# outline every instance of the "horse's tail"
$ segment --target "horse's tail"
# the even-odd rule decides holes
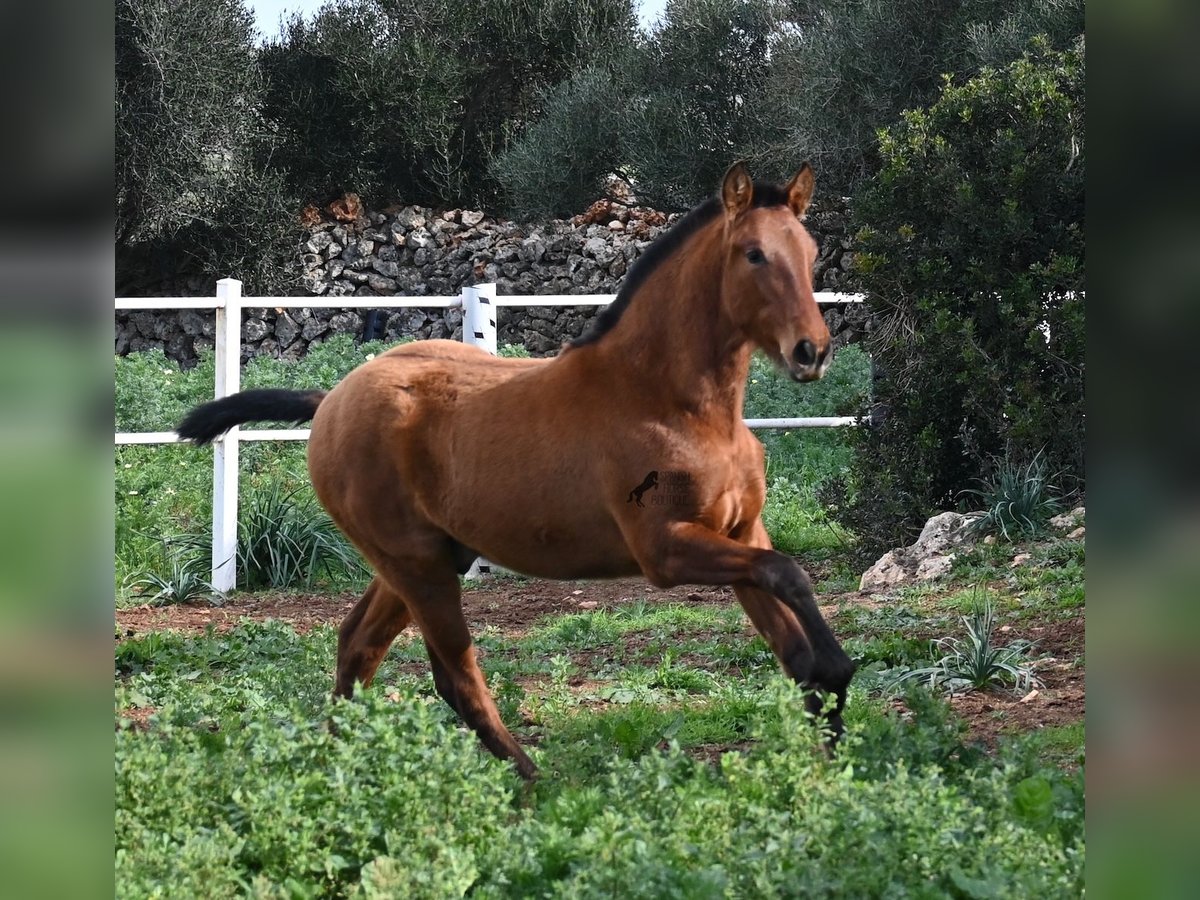
[[[300,423],[310,420],[326,395],[325,391],[303,391],[279,389],[252,389],[199,405],[189,412],[175,430],[180,437],[200,445],[207,444],[233,427],[252,421],[266,421]]]

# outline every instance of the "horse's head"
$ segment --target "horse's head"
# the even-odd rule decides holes
[[[724,212],[726,261],[723,288],[723,302],[734,323],[776,363],[787,370],[796,381],[811,381],[823,376],[832,358],[831,337],[815,300],[811,277],[819,248],[800,221],[811,199],[814,183],[812,171],[807,164],[782,188],[769,185],[755,185],[740,162],[727,171],[720,190]]]

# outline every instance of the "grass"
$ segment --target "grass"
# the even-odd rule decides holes
[[[355,587],[365,578],[356,557],[318,529],[308,529],[301,523],[312,513],[303,446],[292,442],[259,442],[242,445],[240,461],[241,502],[245,510],[239,527],[271,538],[241,552],[253,573],[248,586],[277,584]],[[162,550],[166,535],[186,535],[207,543],[211,520],[211,450],[186,446],[119,446],[115,452],[116,546],[116,584],[119,598],[132,599],[131,584],[149,578],[172,579],[172,561]],[[836,558],[852,539],[832,522],[816,498],[819,485],[844,471],[850,461],[844,433],[834,428],[758,432],[767,450],[768,495],[763,517],[775,546],[811,561]],[[169,431],[191,407],[212,397],[213,359],[208,353],[194,369],[182,370],[157,350],[116,358],[116,426],[121,431]],[[746,398],[746,415],[758,417],[849,414],[855,412],[870,380],[867,356],[853,346],[842,350],[826,378],[813,384],[797,385],[759,356],[753,360]],[[386,345],[379,342],[357,345],[349,335],[339,335],[313,348],[298,362],[257,357],[243,371],[243,387],[328,388]],[[285,528],[262,527],[262,506],[273,506],[269,518]],[[519,348],[505,347],[502,355],[522,355]],[[289,498],[295,510],[281,508],[282,498]]]
[[[1079,896],[1084,860],[1081,727],[1014,736],[998,756],[971,747],[947,706],[924,690],[909,691],[903,717],[865,682],[855,682],[847,710],[848,737],[835,758],[826,756],[795,688],[784,681],[761,639],[747,639],[739,609],[709,604],[655,604],[636,599],[618,608],[549,617],[522,634],[485,630],[478,642],[501,713],[530,747],[543,776],[532,788],[522,787],[510,766],[490,758],[435,696],[419,638],[406,634],[388,657],[373,688],[353,703],[330,703],[328,693],[337,633],[325,625],[300,635],[283,623],[243,623],[227,633],[151,634],[117,643],[114,704],[121,717],[117,735],[116,895],[297,896],[401,895],[415,897],[631,896],[906,895]],[[906,635],[923,618],[911,609],[883,607],[854,613],[864,632],[846,642],[859,658],[888,665],[913,658],[919,643]],[[849,607],[834,625],[842,633],[852,619]]]

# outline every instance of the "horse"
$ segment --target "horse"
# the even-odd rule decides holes
[[[817,245],[802,224],[815,182],[807,163],[785,184],[754,181],[740,162],[726,172],[717,192],[650,245],[631,268],[617,296],[584,333],[551,359],[505,359],[455,341],[429,340],[400,345],[359,366],[329,391],[248,390],[195,407],[176,428],[180,437],[202,445],[246,421],[312,422],[307,463],[317,498],[374,571],[373,580],[339,627],[334,695],[349,699],[356,685],[368,686],[397,634],[414,621],[426,645],[436,691],[497,758],[511,760],[522,778],[535,779],[537,768],[502,722],[479,665],[462,608],[459,577],[480,556],[521,574],[550,579],[601,579],[641,575],[655,586],[728,585],[788,676],[806,689],[804,703],[823,722],[831,748],[843,732],[842,711],[855,666],[821,616],[808,575],[793,558],[773,550],[761,518],[765,497],[764,449],[743,422],[743,398],[752,352],[756,347],[798,382],[820,379],[832,360],[831,338],[811,288]],[[655,491],[650,505],[627,503],[649,471],[671,489]]]

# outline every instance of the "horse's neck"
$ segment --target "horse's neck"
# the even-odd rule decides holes
[[[632,298],[616,327],[596,344],[608,363],[636,379],[643,395],[657,395],[665,406],[710,417],[740,420],[751,349],[744,336],[726,317],[720,297],[723,278],[723,261],[718,247],[702,243],[715,240],[712,235],[700,234],[651,274]]]

